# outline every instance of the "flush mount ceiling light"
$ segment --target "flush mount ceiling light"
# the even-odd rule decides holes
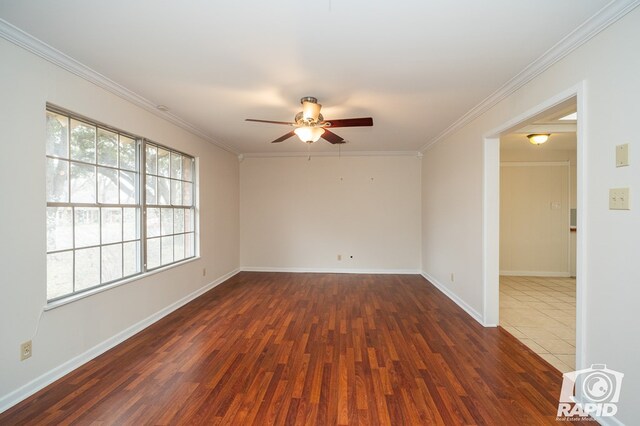
[[[288,122],[252,119],[246,119],[245,121],[286,125],[294,127],[295,129],[271,142],[276,143],[282,142],[296,134],[302,142],[310,144],[317,141],[321,138],[333,144],[342,144],[346,142],[343,138],[332,132],[327,128],[373,126],[373,120],[371,117],[325,120],[320,112],[322,105],[318,103],[317,98],[308,96],[301,99],[302,111],[298,112],[294,118],[294,122]]]
[[[536,145],[540,145],[546,142],[547,142],[548,138],[549,138],[550,134],[530,134],[526,136],[532,144]]]

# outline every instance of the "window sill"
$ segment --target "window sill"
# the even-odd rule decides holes
[[[82,293],[74,294],[64,298],[49,302],[44,306],[44,311],[48,311],[91,296],[95,294],[110,290],[112,289],[131,282],[146,278],[155,274],[192,262],[199,260],[200,256],[191,258],[147,272],[110,284],[92,289]]]

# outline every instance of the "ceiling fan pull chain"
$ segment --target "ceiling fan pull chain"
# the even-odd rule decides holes
[[[310,153],[311,148],[311,144],[309,143],[307,143],[308,149],[308,161],[311,161],[311,151]]]

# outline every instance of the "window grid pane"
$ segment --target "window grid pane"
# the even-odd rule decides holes
[[[47,111],[47,155],[55,157],[68,158],[69,146],[69,118],[63,115],[62,115]]]

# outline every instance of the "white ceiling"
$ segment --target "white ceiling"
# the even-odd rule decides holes
[[[288,127],[244,122],[244,117],[290,121],[299,109],[299,97],[310,95],[319,98],[325,118],[374,117],[374,128],[334,129],[350,142],[343,151],[416,151],[604,7],[610,0],[456,0],[363,1],[293,0],[274,2],[254,0],[219,2],[200,0],[181,1],[131,0],[90,1],[84,0],[0,0],[0,18],[5,20],[154,103],[167,105],[171,112],[239,153],[270,153],[306,151],[306,146],[294,138],[280,144],[267,143],[288,131]],[[313,151],[332,151],[338,148],[323,141],[313,145]]]

